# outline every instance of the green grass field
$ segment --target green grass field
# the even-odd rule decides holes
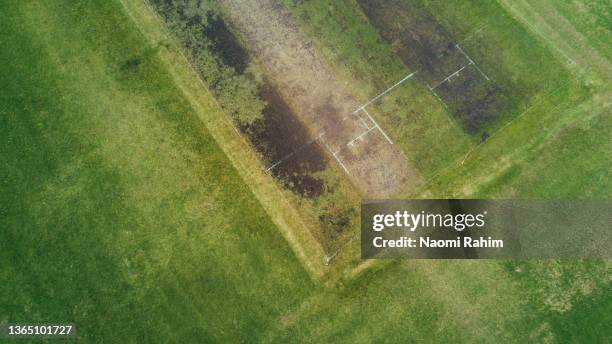
[[[250,161],[216,123],[222,113],[212,98],[167,53],[167,44],[159,37],[139,30],[156,22],[136,24],[120,1],[28,1],[0,3],[0,233],[0,322],[74,322],[82,342],[137,343],[149,342],[392,343],[427,342],[501,342],[608,343],[612,337],[610,261],[385,261],[355,274],[309,266],[313,249],[285,230],[282,203],[274,196],[266,180],[248,172]],[[483,50],[472,48],[489,72],[498,73],[500,82],[525,86],[515,91],[516,109],[498,124],[500,131],[481,146],[457,128],[442,107],[413,82],[386,101],[398,104],[422,95],[419,106],[430,110],[434,117],[419,120],[443,124],[444,136],[434,130],[420,133],[422,141],[408,135],[415,132],[376,116],[426,175],[434,178],[422,189],[422,196],[607,198],[612,194],[609,133],[611,126],[608,82],[610,40],[590,33],[603,31],[607,16],[596,9],[605,1],[594,1],[592,8],[573,17],[578,2],[531,1],[540,11],[522,12],[526,7],[508,9],[504,1],[469,3],[456,10],[440,1],[419,2],[459,37],[483,23],[492,28],[483,38]],[[354,0],[329,3],[314,1],[288,6],[298,18],[312,18],[301,23],[327,57],[348,78],[359,81],[364,98],[396,79],[396,72],[407,72],[359,13]],[[589,37],[578,43],[548,37],[546,27],[556,18]],[[507,47],[502,68],[495,70],[487,52],[495,43]],[[548,16],[549,22],[537,21],[537,13],[548,13],[547,4],[558,9],[560,17]],[[369,58],[351,44],[361,39],[373,49]],[[540,68],[532,59],[551,58],[551,65]],[[522,15],[533,15],[531,27],[521,25]],[[473,148],[464,164],[452,163]],[[577,62],[568,66],[559,50]],[[553,80],[542,89],[535,86],[544,80]],[[428,148],[441,154],[431,159]],[[335,283],[320,280],[322,273]]]
[[[0,274],[0,321],[69,321],[78,324],[79,337],[88,342],[196,342],[205,339],[222,342],[241,342],[255,338],[278,317],[299,305],[301,299],[317,290],[278,231],[185,100],[156,57],[117,2],[59,2],[31,1],[1,4],[1,75],[0,128],[2,140]],[[135,56],[146,56],[136,70],[122,71],[123,64]]]

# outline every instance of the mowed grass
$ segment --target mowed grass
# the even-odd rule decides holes
[[[371,269],[345,286],[342,291],[325,293],[310,299],[269,334],[270,342],[296,343],[309,342],[322,343],[516,343],[536,342],[565,343],[606,343],[612,334],[608,326],[611,301],[608,262],[564,261],[446,261],[394,261],[378,268]]]
[[[581,1],[575,0],[569,1],[548,1],[547,5],[552,6],[577,30],[586,37],[589,44],[609,60],[612,59],[612,9],[608,1],[604,0]]]
[[[243,342],[256,340],[268,325],[299,304],[303,298],[317,290],[283,238],[184,99],[157,58],[156,47],[147,45],[117,1],[25,1],[0,3],[0,139],[0,282],[0,322],[74,322],[82,342],[142,343],[147,342]]]
[[[479,66],[511,99],[513,107],[497,115],[498,119],[488,127],[491,134],[495,132],[528,108],[540,97],[546,96],[562,85],[571,81],[573,77],[566,68],[566,61],[558,56],[552,51],[531,32],[528,27],[524,27],[499,4],[494,1],[465,1],[450,7],[447,2],[436,0],[419,0],[422,7],[430,12],[454,37]]]
[[[103,1],[27,2],[0,5],[0,62],[4,69],[0,76],[0,130],[2,134],[0,198],[2,237],[0,245],[0,321],[74,321],[84,342],[358,342],[609,342],[610,268],[606,262],[559,262],[423,261],[391,262],[369,269],[355,279],[327,290],[310,281],[288,246],[195,115],[158,60],[155,46],[147,46],[118,3]],[[453,170],[436,181],[437,196],[479,188],[492,170],[476,161],[492,162],[506,146],[517,145],[534,158],[543,153],[564,154],[575,147],[584,154],[609,125],[602,114],[604,101],[588,88],[573,84],[546,98],[513,125],[501,143],[477,152],[468,173]],[[545,187],[541,179],[530,180],[519,175],[511,182],[493,182],[486,194],[513,192],[496,190],[529,181],[536,195],[546,195],[545,190],[582,195],[564,178]],[[553,175],[555,157],[551,156],[527,165],[539,164],[542,177]],[[605,168],[605,159],[571,158]],[[533,136],[538,139],[519,146],[512,139]],[[568,176],[586,181],[577,165]],[[536,135],[542,127],[550,126],[547,135]],[[606,153],[599,144],[593,154]],[[136,68],[125,62],[139,60]],[[554,148],[538,149],[550,143]]]

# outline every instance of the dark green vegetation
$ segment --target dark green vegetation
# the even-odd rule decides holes
[[[610,343],[610,262],[585,261],[402,261],[379,265],[328,289],[310,280],[281,236],[191,108],[160,61],[158,44],[147,44],[118,1],[24,1],[0,3],[0,159],[0,321],[74,321],[84,342],[315,342],[565,342]],[[500,49],[492,43],[481,54],[470,48],[499,84],[518,82],[524,87],[508,89],[518,101],[513,123],[473,153],[463,166],[451,168],[429,185],[434,196],[457,195],[548,197],[611,197],[610,178],[609,99],[597,79],[588,84],[573,77],[553,51],[491,1],[465,2],[460,6],[444,6],[445,1],[421,1],[456,37],[477,29],[481,17],[489,26],[481,34],[500,40],[505,48],[502,55],[488,55]],[[296,9],[317,19],[319,36],[335,43],[347,66],[370,85],[372,94],[408,71],[364,18],[355,1],[312,1]],[[414,126],[425,131],[404,138],[403,147],[417,148],[414,158],[425,171],[433,171],[462,152],[461,144],[473,142],[455,127],[436,126],[428,132],[417,124],[442,122],[446,115],[442,110],[430,116],[400,117],[397,123],[383,118],[397,137]],[[437,103],[414,82],[388,104],[379,105],[390,114],[392,109],[424,99],[420,106]],[[595,31],[587,19],[577,19],[581,33]],[[349,39],[370,44],[378,49],[355,49]],[[599,51],[609,51],[610,43],[595,35]],[[551,58],[551,65],[538,64],[539,58]],[[427,148],[442,154],[428,158]],[[336,22],[346,27],[336,32]]]

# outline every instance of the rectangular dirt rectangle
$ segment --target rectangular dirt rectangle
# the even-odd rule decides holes
[[[420,179],[418,172],[409,166],[403,154],[395,145],[390,145],[378,127],[374,127],[350,145],[346,145],[344,149],[339,152],[336,157],[346,168],[355,182],[360,183],[361,190],[367,190],[368,194],[374,197],[378,195],[390,195],[393,190],[400,190],[409,182],[417,186]]]

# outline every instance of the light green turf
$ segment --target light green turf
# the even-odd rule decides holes
[[[587,37],[588,43],[607,58],[608,60],[612,59],[612,7],[607,0],[593,0],[587,1],[571,0],[569,1],[549,1],[548,4],[552,6],[574,27],[582,34]],[[536,4],[535,0],[529,2]]]
[[[173,342],[182,343],[203,341],[242,342],[255,339],[278,317],[299,305],[299,301],[317,289],[267,216],[159,63],[154,47],[148,47],[117,1],[25,1],[0,4],[0,139],[0,281],[0,321],[23,322],[74,322],[83,342],[105,341],[114,343]],[[139,56],[142,62],[136,69],[121,70],[127,60]]]

